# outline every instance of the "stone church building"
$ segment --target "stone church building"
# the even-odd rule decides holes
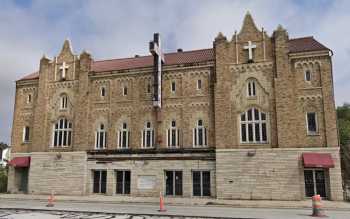
[[[9,193],[45,194],[80,195],[103,194],[113,196],[125,195],[136,196],[157,196],[161,193],[168,197],[209,197],[223,199],[299,200],[318,194],[330,200],[343,200],[332,70],[332,51],[312,37],[290,39],[286,30],[281,25],[270,35],[262,29],[257,28],[249,12],[245,17],[240,31],[227,38],[221,33],[214,39],[212,48],[189,51],[179,49],[175,52],[162,54],[159,35],[155,34],[150,46],[151,55],[96,61],[85,51],[78,55],[73,53],[69,41],[65,41],[60,53],[51,59],[44,56],[41,60],[38,72],[26,76],[16,82],[16,89],[12,137],[12,151],[9,174]]]

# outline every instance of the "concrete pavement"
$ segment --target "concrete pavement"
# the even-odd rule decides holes
[[[245,218],[278,219],[310,219],[311,208],[302,208],[298,209],[286,208],[282,209],[274,208],[242,208],[223,206],[200,206],[178,205],[166,205],[167,211],[165,212],[158,212],[158,205],[149,203],[150,204],[132,203],[110,203],[94,202],[60,201],[56,202],[54,207],[50,208],[45,207],[47,201],[37,200],[18,200],[0,199],[0,209],[30,209],[35,210],[66,211],[81,213],[82,212],[99,212],[122,215],[124,214],[146,216],[154,215],[172,217],[186,216],[190,217],[231,218]],[[327,210],[326,213],[329,217],[327,218],[340,219],[350,219],[350,211],[346,210]]]
[[[312,204],[311,199],[307,200],[297,201],[282,201],[260,200],[222,200],[210,198],[181,198],[165,197],[164,200],[167,206],[168,205],[201,206],[223,206],[253,208],[311,208]],[[155,197],[142,197],[120,196],[93,195],[89,196],[66,196],[56,195],[55,198],[56,201],[60,201],[101,203],[132,203],[153,204],[157,205],[159,202],[159,198]],[[0,200],[32,200],[47,201],[49,195],[35,195],[13,194],[0,194]],[[324,208],[330,210],[350,210],[350,202],[332,201],[322,201]]]

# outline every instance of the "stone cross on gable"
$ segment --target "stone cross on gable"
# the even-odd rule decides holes
[[[152,42],[151,40],[149,47],[150,51],[153,56],[154,64],[154,91],[153,102],[153,106],[161,108],[161,102],[162,96],[161,92],[162,86],[162,65],[165,61],[164,56],[161,49],[161,42],[159,33],[154,33],[154,38]]]
[[[244,49],[247,50],[248,50],[248,61],[253,61],[253,49],[257,48],[255,47],[257,46],[251,43],[253,42],[249,41],[248,40],[248,45],[244,46]]]
[[[61,74],[63,80],[64,79],[66,78],[66,71],[67,71],[69,67],[70,66],[65,63],[67,62],[63,62],[61,67],[59,68],[62,72],[62,76]]]

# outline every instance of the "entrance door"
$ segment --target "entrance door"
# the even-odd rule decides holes
[[[314,195],[318,194],[322,197],[327,197],[326,188],[326,180],[325,171],[320,169],[306,169],[305,171],[304,169],[305,189],[305,193],[307,197],[311,197]]]
[[[28,191],[28,171],[29,173],[28,169],[30,168],[18,168],[18,169],[20,176],[20,181],[19,190],[24,193],[27,193]]]
[[[166,195],[181,196],[182,194],[182,171],[165,171],[166,183]]]

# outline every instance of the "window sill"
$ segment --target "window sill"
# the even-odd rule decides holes
[[[320,133],[307,133],[307,136],[311,136],[309,137],[316,136],[320,136]]]
[[[25,145],[32,143],[31,142],[31,141],[25,141],[20,144]]]

